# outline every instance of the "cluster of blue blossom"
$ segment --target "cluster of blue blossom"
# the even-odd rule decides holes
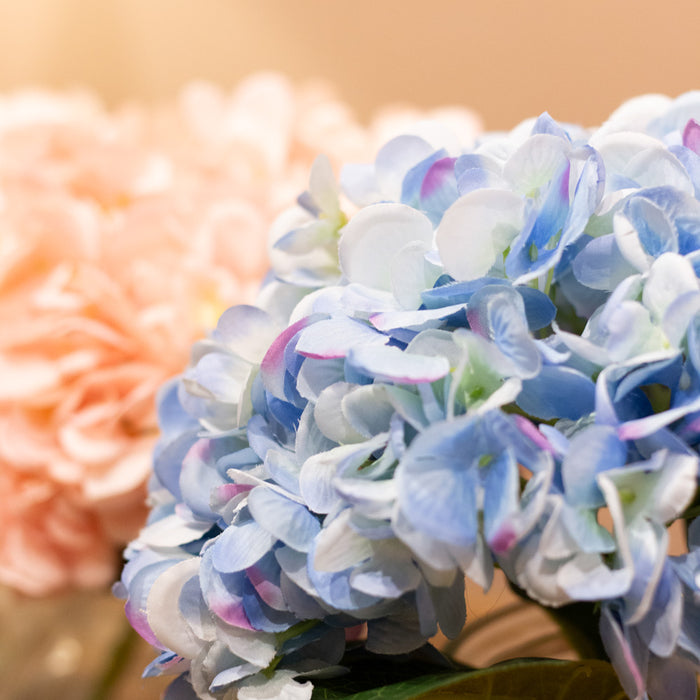
[[[448,636],[459,633],[465,618],[464,575],[488,588],[496,565],[529,597],[549,607],[581,601],[599,602],[601,639],[630,698],[695,698],[695,674],[700,665],[700,523],[687,529],[687,554],[670,557],[668,526],[689,513],[698,483],[700,420],[700,127],[700,92],[673,99],[652,95],[626,103],[595,132],[557,123],[546,114],[504,134],[487,134],[465,154],[435,125],[386,143],[372,165],[347,166],[338,185],[325,158],[317,160],[299,207],[281,218],[272,235],[272,270],[256,306],[237,306],[224,313],[211,337],[194,346],[190,368],[159,395],[161,438],[156,454],[150,522],[129,548],[120,588],[132,626],[163,651],[146,672],[179,674],[167,697],[307,699],[315,676],[338,672],[348,636],[361,633],[368,651],[392,654],[417,649],[440,628]]]

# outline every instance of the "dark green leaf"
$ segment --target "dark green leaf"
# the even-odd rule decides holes
[[[332,688],[317,688],[313,695],[314,700],[409,700],[436,698],[443,700],[561,700],[623,700],[626,696],[610,664],[604,661],[594,660],[572,662],[549,660],[519,660],[476,671],[428,675],[359,692],[348,690],[343,691],[339,686]]]

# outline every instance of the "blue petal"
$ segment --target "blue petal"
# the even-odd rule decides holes
[[[427,215],[435,227],[438,225],[445,211],[459,196],[454,171],[455,158],[444,158],[435,162],[427,172],[420,191],[420,207]]]
[[[577,280],[582,284],[594,289],[611,291],[624,279],[637,272],[622,255],[613,234],[608,234],[591,240],[573,261],[573,272]]]
[[[421,296],[423,303],[427,309],[436,309],[457,304],[467,303],[478,290],[487,285],[501,285],[510,286],[509,280],[487,277],[482,277],[478,279],[467,281],[447,283],[422,292]]]
[[[523,299],[528,327],[531,332],[548,326],[555,317],[557,310],[556,306],[545,293],[531,287],[523,286],[516,286],[515,290],[520,294]]]
[[[562,475],[568,502],[575,506],[594,508],[604,505],[604,499],[595,479],[598,473],[624,465],[627,457],[627,447],[618,437],[615,429],[607,426],[594,425],[578,433],[571,439],[568,451],[564,458],[562,466]]]
[[[234,524],[226,528],[212,546],[213,565],[221,573],[235,573],[253,565],[272,548],[277,539],[253,520],[251,520],[238,524]]]
[[[475,467],[480,457],[488,450],[475,422],[456,422],[435,424],[416,437],[406,452],[396,471],[400,508],[408,520],[416,529],[442,541],[449,542],[458,546],[469,546],[475,541],[477,532],[477,512],[476,491],[478,482]]]
[[[198,430],[192,430],[182,434],[166,444],[159,443],[155,451],[153,465],[155,474],[162,485],[169,490],[178,501],[182,501],[182,494],[180,488],[180,476],[183,462],[190,449],[198,440]]]
[[[229,454],[231,450],[230,440],[224,439],[201,439],[192,446],[183,460],[179,483],[184,503],[190,508],[196,517],[209,520],[215,522],[219,516],[211,510],[210,503],[211,491],[227,481],[217,470],[217,460],[222,456]]]
[[[434,163],[446,157],[447,153],[444,149],[440,149],[422,160],[411,168],[406,174],[403,180],[400,201],[417,209],[420,209],[421,195],[421,191],[426,175]]]
[[[192,685],[189,680],[189,674],[182,674],[168,685],[163,696],[163,700],[197,700],[197,695],[194,690]]]
[[[568,141],[571,140],[568,134],[563,127],[559,124],[546,111],[538,117],[533,126],[531,134],[548,134],[560,137]]]
[[[517,511],[520,486],[518,468],[511,454],[506,451],[496,457],[486,466],[481,469],[486,471],[484,482],[484,534],[489,545],[495,552],[501,553],[506,551],[512,546],[518,533],[513,532],[507,526],[507,519]]]
[[[302,552],[308,552],[315,536],[320,532],[320,524],[316,517],[310,513],[304,505],[293,501],[270,489],[259,485],[251,491],[248,497],[248,506],[252,515],[256,522],[277,538],[292,548]]]
[[[576,420],[591,413],[595,407],[595,384],[584,374],[568,367],[552,366],[543,366],[538,376],[523,381],[522,390],[516,401],[517,405],[529,415],[544,420],[565,418]]]
[[[253,629],[272,633],[285,631],[297,621],[296,617],[292,613],[275,609],[266,604],[259,596],[250,582],[246,581],[244,586],[243,595],[243,606],[246,615]]]
[[[350,576],[353,569],[348,569],[338,572],[332,572],[318,571],[313,565],[313,549],[308,559],[307,574],[318,595],[323,601],[337,610],[348,611],[354,611],[370,607],[377,604],[382,599],[367,595],[352,588],[350,584]]]
[[[525,228],[521,234],[516,238],[506,260],[506,272],[510,278],[518,277],[532,270],[544,268],[543,261],[547,260],[554,255],[558,244],[554,243],[550,249],[545,249],[558,234],[562,234],[569,210],[569,184],[570,164],[568,160],[551,181],[544,201],[529,230]]]

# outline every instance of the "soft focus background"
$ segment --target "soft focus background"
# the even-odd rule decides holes
[[[130,101],[155,103],[172,98],[187,81],[204,78],[228,90],[249,74],[264,69],[282,71],[298,83],[316,77],[330,81],[360,121],[367,121],[382,104],[401,102],[424,108],[457,103],[477,110],[488,129],[504,129],[547,109],[556,119],[592,125],[599,123],[622,101],[641,92],[662,92],[673,96],[700,86],[700,44],[697,40],[700,12],[698,0],[588,0],[578,3],[543,0],[494,0],[478,3],[465,0],[433,0],[429,3],[402,0],[165,0],[1,0],[0,5],[0,92],[33,86],[61,89],[87,87],[111,107]],[[15,700],[54,696],[72,700],[107,698],[157,698],[165,684],[162,679],[141,681],[140,671],[153,655],[146,645],[137,644],[109,694],[99,689],[100,678],[110,678],[110,660],[125,638],[120,604],[104,591],[62,594],[34,600],[7,589],[0,589],[0,699]],[[552,625],[510,598],[499,580],[487,597],[474,593],[468,605],[475,633],[463,651],[473,664],[497,661],[503,645],[512,653],[568,655]],[[510,614],[508,626],[480,625],[486,616],[500,620]]]
[[[93,3],[85,0],[3,0],[0,4],[0,90],[36,82],[61,87],[77,84],[91,86],[110,101],[169,97],[185,80],[206,77],[227,86],[260,68],[284,70],[295,80],[317,75],[335,82],[342,96],[364,117],[386,101],[409,100],[422,107],[447,102],[465,103],[481,113],[488,129],[508,128],[523,118],[548,110],[555,118],[590,125],[598,123],[624,99],[645,92],[679,93],[698,86],[700,5],[696,0],[587,0],[583,2],[557,2],[553,0],[432,0],[429,4],[412,0],[102,0]]]

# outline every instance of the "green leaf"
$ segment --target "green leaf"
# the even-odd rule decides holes
[[[591,660],[570,662],[551,660],[520,660],[501,664],[487,669],[465,672],[432,674],[358,692],[343,691],[338,684],[335,688],[317,687],[312,695],[314,700],[410,700],[437,698],[441,700],[590,700],[622,700],[626,697],[611,665],[605,661]]]

